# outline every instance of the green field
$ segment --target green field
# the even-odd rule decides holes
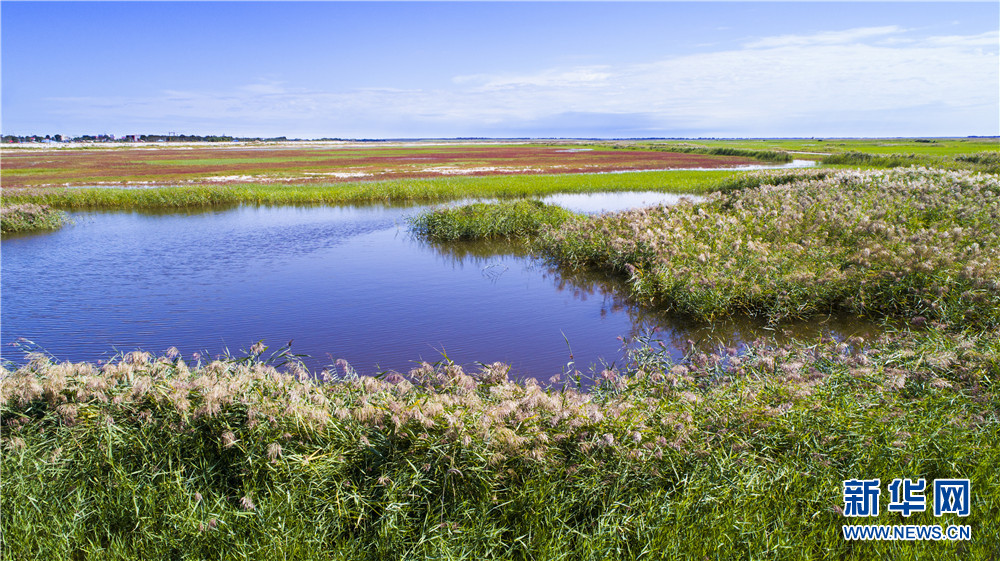
[[[641,144],[673,146],[677,145],[686,146],[729,147],[753,150],[777,150],[795,152],[798,158],[809,159],[809,153],[833,154],[854,151],[875,154],[916,154],[940,156],[953,156],[987,151],[992,152],[1000,151],[1000,139],[995,137],[983,138],[974,137],[945,139],[937,138],[917,139],[911,138],[889,139],[770,139],[714,140],[650,141]]]

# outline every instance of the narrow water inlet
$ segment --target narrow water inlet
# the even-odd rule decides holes
[[[649,206],[677,204],[680,200],[686,199],[695,203],[705,199],[701,196],[695,195],[668,193],[653,191],[636,191],[632,192],[604,192],[561,194],[550,195],[539,199],[544,203],[557,205],[574,212],[588,214],[597,214],[607,212],[613,212]]]

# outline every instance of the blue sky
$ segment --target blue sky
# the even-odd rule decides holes
[[[0,6],[2,74],[2,130],[4,134],[220,134],[301,138],[500,137],[666,137],[956,136],[1000,134],[1000,3],[725,2],[402,2],[3,2]]]

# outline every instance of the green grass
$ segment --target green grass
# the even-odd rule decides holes
[[[934,155],[913,153],[905,154],[875,154],[866,152],[850,151],[823,157],[821,162],[827,165],[875,168],[888,168],[918,166],[952,169],[965,169],[987,173],[1000,173],[1000,152],[984,152],[951,156]]]
[[[486,559],[990,559],[1000,536],[1000,485],[997,481],[1000,344],[995,334],[929,332],[896,334],[874,341],[817,341],[779,347],[757,342],[738,358],[696,350],[674,365],[655,341],[645,341],[619,371],[600,372],[590,393],[576,391],[571,370],[562,390],[506,381],[506,367],[497,363],[468,374],[452,364],[424,365],[404,377],[356,378],[345,365],[315,384],[300,369],[281,374],[261,362],[262,348],[246,359],[188,366],[177,356],[158,358],[135,352],[105,366],[54,364],[36,354],[25,367],[0,372],[4,489],[0,497],[3,559],[193,559],[216,558],[369,559],[481,558]],[[895,478],[970,478],[973,512],[967,519],[918,513],[907,519],[885,511],[888,480]],[[971,525],[970,542],[846,542],[839,527],[854,523]],[[883,479],[883,515],[872,520],[842,517],[844,479],[876,477]]]
[[[656,144],[640,145],[628,143],[614,147],[621,149],[634,150],[640,147],[651,150],[691,154],[699,154],[723,156],[732,156],[749,158],[764,162],[786,163],[793,161],[793,156],[784,151],[772,150],[754,150],[729,146],[707,147]]]
[[[938,156],[954,157],[959,155],[984,151],[997,152],[1000,148],[1000,138],[988,138],[942,139],[907,139],[831,140],[821,144],[836,151],[858,151],[876,154],[886,154],[909,153]]]
[[[523,238],[536,235],[543,226],[558,226],[574,214],[556,205],[549,205],[536,200],[518,200],[490,204],[478,203],[457,207],[436,209],[409,219],[411,228],[417,234],[436,241],[473,240],[499,238]]]
[[[287,204],[310,203],[343,204],[367,203],[428,202],[455,200],[473,197],[520,197],[558,193],[628,190],[648,190],[683,193],[704,193],[718,188],[724,181],[737,175],[735,171],[659,171],[604,174],[582,174],[515,176],[453,177],[389,181],[348,182],[314,186],[258,184],[154,188],[148,189],[107,188],[62,189],[32,189],[4,192],[3,205],[27,202],[46,204],[65,209],[90,208],[111,209],[162,208],[242,203],[255,204]]]
[[[39,205],[31,203],[0,206],[0,234],[6,234],[58,229],[67,222],[66,213],[52,208],[47,205]]]
[[[892,171],[781,170],[736,174],[714,184],[717,194],[704,203],[642,209],[595,217],[548,216],[539,203],[493,203],[433,211],[413,219],[415,233],[437,240],[540,236],[533,242],[537,250],[564,267],[604,270],[627,277],[631,297],[710,321],[738,312],[761,316],[775,322],[837,311],[923,323],[936,321],[959,326],[976,325],[992,329],[1000,324],[1000,240],[994,221],[1000,213],[1000,185],[996,176],[915,168]]]
[[[639,141],[623,145],[624,148],[645,147],[649,149],[690,152],[723,155],[743,155],[759,159],[775,161],[789,161],[793,158],[821,160],[823,164],[871,167],[891,167],[919,165],[957,169],[970,169],[996,174],[1000,168],[995,161],[1000,151],[1000,139],[990,138],[946,139],[780,139],[739,140],[647,141]]]
[[[9,169],[3,169],[3,175],[11,177],[42,175],[58,175],[72,170],[61,168],[46,168]]]
[[[1000,152],[1000,139],[995,138],[966,138],[924,139],[910,138],[888,139],[741,139],[715,140],[653,141],[637,141],[638,145],[704,147],[730,147],[751,150],[772,150],[798,152],[833,154],[852,151],[876,154],[896,154],[900,153],[950,157],[979,152]],[[811,158],[809,154],[793,154],[797,158]]]

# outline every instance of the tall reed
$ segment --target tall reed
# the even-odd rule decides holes
[[[776,321],[840,309],[877,317],[903,318],[920,324],[933,321],[993,328],[1000,324],[1000,236],[995,224],[1000,212],[1000,179],[994,175],[912,168],[887,171],[837,171],[808,179],[714,194],[707,202],[637,210],[566,222],[558,227],[542,229],[539,248],[562,265],[598,267],[628,276],[634,297],[658,302],[675,310],[708,319],[735,312],[755,313]]]
[[[470,373],[448,363],[421,366],[406,374],[359,379],[346,364],[312,376],[293,364],[283,373],[255,359],[188,363],[174,352],[160,358],[136,351],[104,365],[56,363],[36,354],[22,368],[0,370],[2,552],[5,559],[326,558],[361,559],[459,557],[508,559],[603,558],[838,558],[987,559],[995,553],[1000,529],[1000,485],[997,481],[1000,344],[996,334],[896,333],[875,341],[824,339],[779,347],[761,340],[736,355],[724,349],[694,349],[676,365],[655,340],[645,340],[621,369],[595,372],[591,393],[577,390],[578,371],[568,371],[550,387],[508,381],[506,365],[492,363]],[[842,480],[873,477],[969,478],[974,495],[969,518],[885,515],[877,524],[970,524],[973,540],[949,545],[913,542],[846,542],[839,527],[857,521],[843,517]]]

